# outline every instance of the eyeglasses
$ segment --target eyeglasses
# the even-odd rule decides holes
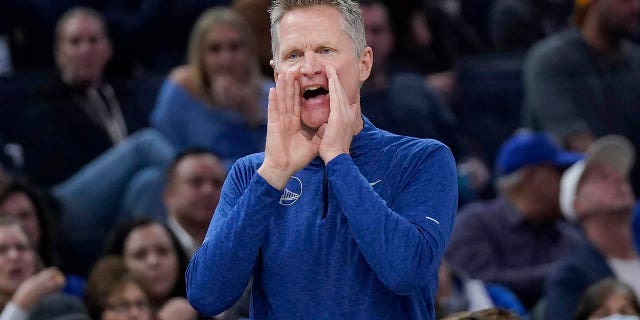
[[[150,305],[148,301],[144,300],[138,300],[134,301],[124,301],[107,305],[105,309],[118,313],[125,313],[134,308],[138,310],[144,310],[142,311],[150,310]]]

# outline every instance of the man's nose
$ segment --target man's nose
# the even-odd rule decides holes
[[[302,75],[307,76],[312,76],[316,74],[320,74],[321,73],[323,68],[321,64],[318,60],[315,53],[306,53],[303,60],[303,64],[300,71]]]
[[[10,248],[9,248],[7,253],[7,257],[11,259],[17,259],[20,255],[20,250],[19,252],[18,248],[12,247]]]
[[[83,41],[82,40],[79,44],[79,51],[84,54],[92,53],[92,50],[95,45],[89,41],[87,40]]]
[[[205,194],[209,194],[213,192],[215,189],[215,183],[213,182],[204,182],[200,187],[200,191]]]
[[[160,257],[158,253],[152,252],[151,254],[150,252],[146,258],[147,263],[153,265],[157,264],[160,260]]]

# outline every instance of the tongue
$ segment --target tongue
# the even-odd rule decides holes
[[[306,99],[304,99],[304,102],[306,106],[318,106],[325,105],[329,96],[326,94],[322,94],[324,95],[319,95]]]

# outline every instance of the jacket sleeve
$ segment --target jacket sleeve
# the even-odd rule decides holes
[[[186,273],[187,295],[189,301],[200,314],[213,316],[220,313],[233,305],[241,295],[250,278],[269,223],[276,210],[275,206],[282,192],[270,186],[254,169],[238,164],[244,160],[240,160],[233,167],[223,186],[220,201],[212,219],[203,244],[194,254],[190,262]]]
[[[457,180],[455,162],[448,148],[441,146],[432,151],[427,155],[416,155],[423,158],[398,194],[392,208],[375,192],[349,156],[345,154],[338,156],[327,164],[329,186],[348,222],[353,236],[367,262],[380,281],[391,290],[399,294],[408,294],[422,287],[436,274],[450,235],[454,216],[457,205]]]

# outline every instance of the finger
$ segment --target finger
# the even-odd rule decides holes
[[[331,66],[329,70],[330,73],[335,82],[335,91],[339,99],[340,103],[341,110],[345,111],[351,111],[351,113],[358,113],[359,105],[355,103],[350,103],[349,99],[344,88],[339,80],[337,73],[334,67]]]
[[[332,114],[335,110],[337,110],[339,102],[339,99],[336,86],[336,78],[333,72],[331,67],[327,66],[327,68],[326,72],[328,76],[329,88],[330,111]]]
[[[286,100],[285,111],[288,115],[289,114],[293,113],[294,105],[294,97],[295,91],[293,78],[293,74],[290,72],[286,72],[285,77],[285,82],[286,88],[285,87]]]
[[[332,66],[327,66],[327,74],[329,75],[330,95],[330,106],[331,110],[338,110],[343,111],[347,109],[349,105],[346,95],[337,75],[336,69]]]
[[[293,112],[295,116],[299,118],[301,114],[301,105],[300,90],[301,90],[299,81],[297,79],[295,80],[294,81],[294,93]]]
[[[348,108],[350,105],[348,97],[340,81],[336,71],[334,67],[331,67],[334,79],[335,79],[336,89],[339,98],[341,102],[341,107]]]
[[[286,100],[285,102],[286,92],[286,79],[285,75],[279,73],[278,78],[276,84],[276,109],[278,114],[284,114],[285,110]]]
[[[267,109],[268,113],[268,121],[273,120],[276,115],[277,111],[277,99],[276,88],[269,88],[268,103]]]

